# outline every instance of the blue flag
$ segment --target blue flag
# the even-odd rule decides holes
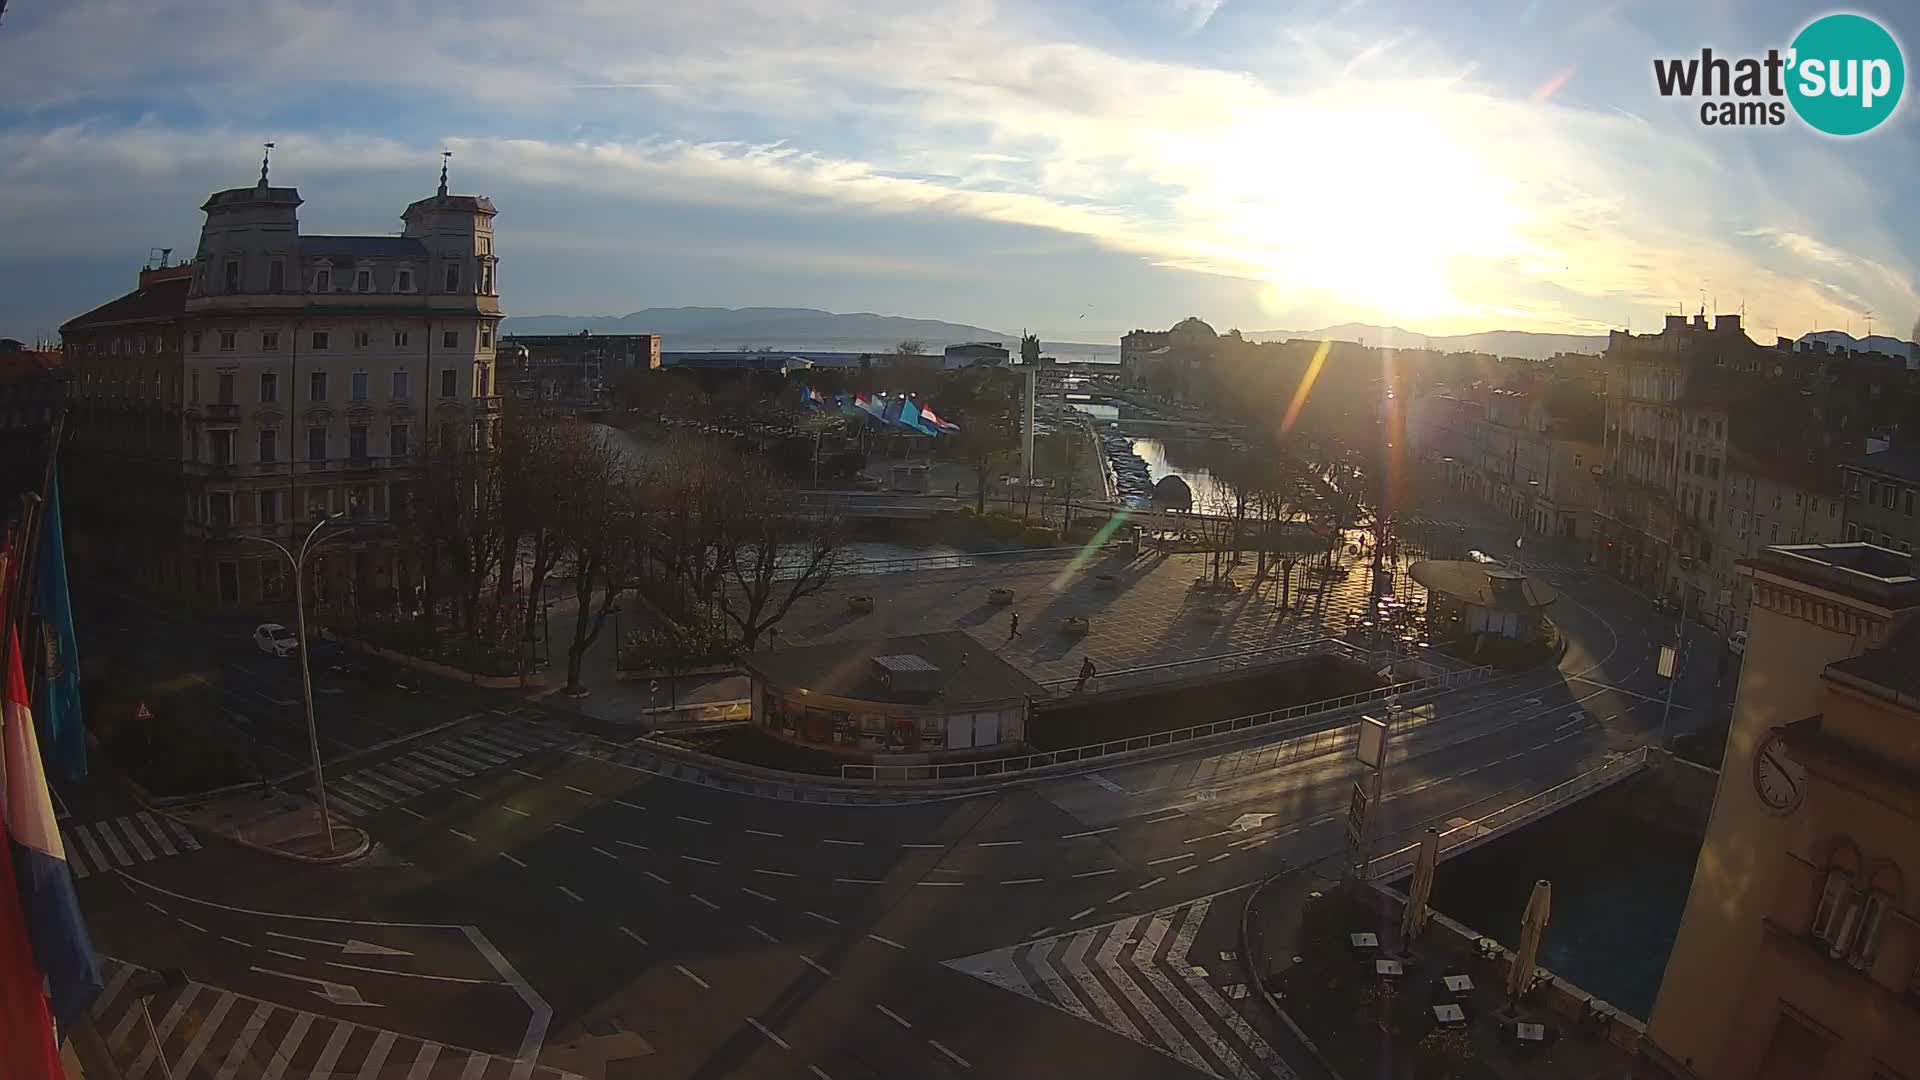
[[[71,780],[83,781],[88,773],[86,735],[81,704],[79,663],[66,568],[58,475],[56,471],[48,492],[40,565],[38,602],[45,655],[44,685],[40,689],[41,704],[39,712],[46,734],[47,758]]]

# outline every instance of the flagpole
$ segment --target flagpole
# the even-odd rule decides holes
[[[22,494],[21,530],[16,539],[13,566],[8,569],[13,592],[6,597],[6,624],[0,638],[0,664],[4,664],[19,636],[19,627],[27,615],[31,572],[38,554],[40,527],[45,520],[46,500],[57,466],[59,450],[63,440],[65,413],[63,409],[52,418],[47,446],[47,460],[39,490]]]

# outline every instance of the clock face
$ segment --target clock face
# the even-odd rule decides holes
[[[1792,757],[1780,737],[1776,734],[1763,743],[1755,759],[1754,780],[1756,790],[1764,805],[1773,812],[1781,814],[1789,813],[1797,808],[1804,796],[1806,788],[1806,772],[1804,767]]]

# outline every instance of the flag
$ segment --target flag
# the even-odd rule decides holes
[[[951,434],[959,431],[958,426],[942,419],[928,406],[923,405],[921,409],[921,418],[923,422],[938,432]]]
[[[44,728],[48,755],[70,780],[81,781],[87,777],[87,744],[81,706],[78,658],[64,551],[61,504],[57,471],[49,487],[39,569],[39,614],[45,649],[45,684],[40,689],[40,717]]]
[[[8,651],[4,699],[0,718],[0,776],[4,785],[8,855],[17,892],[0,881],[0,890],[10,892],[24,918],[37,987],[42,976],[49,987],[52,1013],[60,1031],[69,1030],[102,987],[90,939],[78,905],[73,876],[67,864],[35,738],[16,634]],[[19,971],[0,972],[0,979],[13,979]]]

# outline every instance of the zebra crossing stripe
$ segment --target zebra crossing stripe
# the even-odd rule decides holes
[[[123,817],[111,821],[101,823],[101,829],[111,831],[114,824],[118,824],[141,862],[151,861],[156,857],[153,852],[147,845],[132,821]]]
[[[1177,1026],[1154,1003],[1136,977],[1132,966],[1122,961],[1109,970],[1110,977],[1140,1015],[1148,1021],[1167,1048],[1181,1061],[1208,1074],[1217,1075],[1216,1070],[1194,1050]],[[1121,941],[1116,956],[1125,951],[1131,940],[1132,929],[1145,920],[1134,918],[1114,927],[1110,934]],[[1139,946],[1135,943],[1131,955],[1138,961]],[[1151,963],[1151,949],[1146,957]]]
[[[154,1040],[141,1049],[128,1071],[126,1080],[143,1080],[154,1059],[157,1050],[162,1046],[186,1013],[193,1000],[197,997],[200,989],[199,984],[189,983],[176,998],[171,1006],[165,1013],[156,1028]]]
[[[300,1012],[276,1049],[261,1080],[279,1080],[291,1063],[293,1057],[315,1018],[313,1014]]]
[[[194,1036],[184,1051],[171,1064],[171,1069],[184,1076],[193,1076],[193,1069],[205,1051],[237,999],[229,994],[221,994],[213,1008],[200,1023]]]
[[[118,866],[130,866],[134,864],[120,844],[111,829],[107,827],[108,822],[96,822],[92,827],[97,828],[100,839],[104,841],[114,856]]]
[[[438,1044],[428,1042],[423,1043],[407,1076],[407,1080],[430,1080],[430,1073],[439,1056],[441,1048]]]
[[[311,1075],[315,1077],[328,1077],[332,1075],[334,1068],[353,1033],[355,1025],[341,1023],[336,1025],[332,1035],[325,1044],[318,1059],[313,1067]]]
[[[441,771],[463,779],[475,775],[475,770],[449,754],[443,753],[431,748],[423,748],[414,755],[425,761],[430,762]]]
[[[153,819],[149,812],[142,811],[135,815],[136,819],[146,830],[164,854],[170,856],[178,854],[164,832]]]
[[[350,814],[355,817],[369,817],[372,811],[347,794],[336,780],[328,784],[328,795],[335,803],[340,805]]]
[[[94,840],[88,825],[83,824],[74,827],[68,835],[78,838],[87,858],[77,861],[75,865],[78,876],[85,876],[89,872],[85,864],[90,863],[95,868],[104,869],[111,865],[107,860]]]
[[[389,1031],[382,1031],[376,1038],[355,1080],[376,1080],[390,1053],[393,1045],[397,1040],[396,1033]]]
[[[1234,1010],[1203,976],[1194,973],[1196,969],[1187,961],[1188,954],[1211,903],[1211,899],[1200,899],[1187,908],[1185,918],[1167,958],[1170,967],[1184,974],[1189,987],[1248,1049],[1260,1060],[1265,1071],[1272,1076],[1290,1080],[1296,1075],[1235,1009]]]
[[[1131,1020],[1112,998],[1085,964],[1085,956],[1095,936],[1075,934],[1063,958],[1066,967],[1099,1012],[1124,1035],[1136,1041],[1143,1041],[1143,1037]]]
[[[469,774],[462,772],[456,772],[431,761],[417,752],[392,762],[394,770],[417,780],[423,779],[435,787],[457,782]]]
[[[256,1005],[213,1080],[236,1080],[240,1066],[246,1062],[252,1046],[275,1008],[270,1004],[263,1002]]]
[[[370,774],[381,779],[391,786],[404,793],[404,797],[417,796],[430,789],[432,785],[417,788],[407,781],[420,779],[401,770],[390,763],[383,763],[364,770],[362,774]]]

